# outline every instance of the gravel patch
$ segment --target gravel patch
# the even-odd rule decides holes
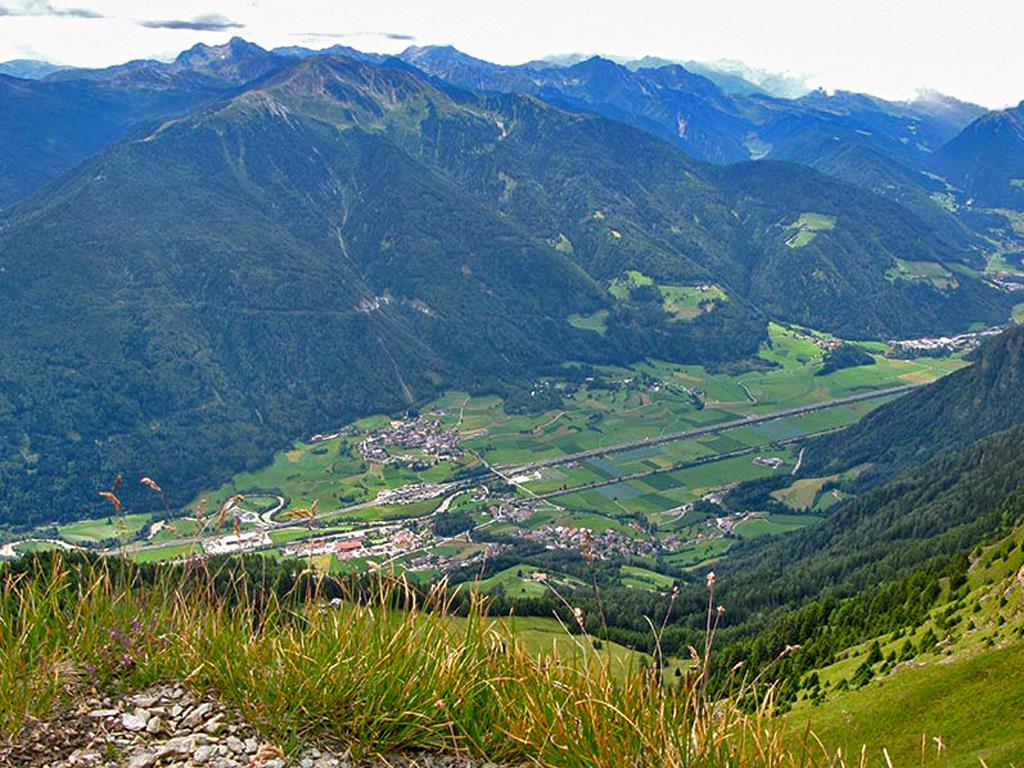
[[[115,697],[93,698],[60,707],[44,720],[30,720],[13,740],[0,744],[0,766],[23,768],[319,768],[508,768],[478,761],[461,756],[412,753],[377,759],[353,760],[347,755],[321,746],[306,746],[296,755],[286,756],[278,746],[261,738],[255,728],[212,698],[198,698],[180,685],[161,685],[139,693]]]

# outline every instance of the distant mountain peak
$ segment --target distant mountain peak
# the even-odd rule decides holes
[[[426,46],[409,46],[397,57],[412,64],[424,59],[435,61],[446,60],[466,64],[484,65],[489,67],[498,66],[463,52],[451,45],[430,45]]]
[[[212,76],[234,82],[245,82],[257,78],[278,67],[282,61],[281,57],[275,55],[256,44],[236,36],[224,44],[213,46],[200,43],[181,53],[170,66],[172,70],[192,72],[199,74]]]
[[[28,59],[17,59],[0,63],[0,74],[23,79],[40,79],[51,73],[68,68],[47,61]]]
[[[177,56],[175,63],[185,66],[193,66],[197,64],[247,56],[257,56],[270,55],[265,49],[240,37],[234,36],[226,43],[216,46],[210,46],[200,42]]]

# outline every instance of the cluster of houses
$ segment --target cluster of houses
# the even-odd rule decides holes
[[[510,549],[510,544],[487,543],[485,546],[467,556],[463,553],[453,554],[445,554],[434,551],[427,551],[404,564],[408,571],[421,571],[436,570],[442,573],[446,573],[456,570],[481,565],[485,560],[493,558]]]
[[[375,498],[376,503],[392,505],[393,504],[404,505],[438,497],[450,489],[446,486],[438,484],[409,484],[398,488],[380,490]]]
[[[502,501],[499,505],[489,507],[487,511],[495,520],[516,523],[523,523],[534,515],[538,506],[538,502],[530,499],[510,499]]]
[[[648,537],[632,538],[610,528],[595,534],[590,529],[551,524],[523,533],[524,538],[544,544],[549,549],[563,549],[583,552],[585,548],[596,558],[601,559],[617,556],[641,556],[655,553],[660,547],[657,541]]]
[[[359,444],[359,451],[365,460],[381,464],[395,463],[415,469],[429,466],[441,461],[458,459],[462,454],[459,444],[459,434],[457,429],[444,427],[439,421],[422,417],[407,420],[391,420],[387,427],[369,433]],[[399,452],[392,453],[391,448],[415,450],[416,455],[403,455]]]
[[[253,551],[272,546],[273,543],[268,533],[264,530],[258,530],[249,532],[227,535],[204,541],[203,546],[204,551],[210,555],[220,555],[237,554]]]
[[[832,338],[826,338],[794,328],[790,329],[796,338],[814,344],[826,352],[834,350],[842,346],[844,342],[840,339]]]
[[[901,340],[891,340],[887,342],[891,350],[897,353],[926,354],[945,354],[972,349],[982,342],[985,338],[999,334],[1003,329],[999,327],[994,327],[975,332],[971,332],[950,336],[926,337],[917,339]]]
[[[388,529],[374,531],[375,538],[371,541],[363,532],[359,532],[302,542],[283,548],[283,555],[304,558],[325,555],[333,555],[339,560],[348,560],[354,558],[374,557],[391,558],[422,547],[423,542],[417,533],[403,527],[394,526]]]
[[[777,457],[767,457],[758,455],[753,459],[753,463],[757,465],[767,467],[772,469],[776,469],[780,467],[784,464],[784,459]]]

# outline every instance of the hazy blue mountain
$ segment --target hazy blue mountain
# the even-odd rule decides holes
[[[712,61],[689,61],[683,62],[687,68],[714,81],[727,92],[744,95],[760,93],[782,98],[799,98],[811,90],[804,78],[750,67],[740,61],[727,59]]]
[[[974,121],[936,153],[932,165],[935,170],[960,188],[965,199],[972,200],[976,205],[1024,210],[1024,102],[1014,108],[986,114]]]
[[[0,62],[0,75],[25,79],[39,79],[52,73],[67,68],[60,65],[56,65],[49,62],[29,59],[18,59],[4,62]]]
[[[592,112],[638,127],[676,145],[698,159],[723,163],[762,158],[783,159],[806,164],[857,184],[863,174],[855,167],[845,168],[841,159],[857,157],[856,147],[870,150],[878,174],[902,176],[900,185],[869,184],[865,187],[900,201],[929,201],[935,183],[911,173],[927,166],[931,153],[978,115],[980,109],[930,92],[909,103],[893,103],[856,94],[811,93],[797,100],[780,99],[747,89],[726,88],[682,65],[649,58],[620,64],[600,57],[570,57],[518,66],[500,66],[464,54],[449,46],[413,47],[402,53],[402,60],[426,73],[463,88],[535,95],[566,109]],[[0,205],[9,205],[49,180],[146,119],[173,114],[175,106],[163,111],[153,104],[155,91],[165,91],[164,98],[194,104],[230,95],[231,90],[272,75],[293,59],[327,55],[342,55],[378,63],[389,58],[338,45],[319,51],[298,47],[281,48],[270,52],[237,38],[222,46],[195,46],[172,62],[136,61],[104,69],[61,71],[47,76],[46,81],[98,82],[111,89],[127,89],[121,94],[98,99],[94,110],[84,107],[85,94],[69,94],[70,127],[52,125],[61,106],[48,94],[39,94],[39,101],[55,105],[54,117],[46,119],[29,91],[12,100],[13,110],[37,109],[39,148],[23,147],[5,161],[6,190],[0,191]],[[108,126],[105,132],[84,130],[76,145],[74,126],[85,109],[89,121]],[[917,211],[933,221],[951,217],[936,204],[933,212],[919,206]],[[145,109],[134,110],[132,89],[139,89]],[[107,106],[111,99],[124,103],[120,110]]]
[[[519,66],[500,66],[469,56],[449,46],[411,47],[402,54],[402,59],[433,76],[462,87],[481,90],[535,94],[556,105],[591,111],[642,129],[679,146],[698,159],[721,163],[764,158],[790,160],[822,169],[837,168],[836,151],[862,148],[873,151],[876,163],[894,163],[896,175],[929,167],[930,155],[984,110],[928,91],[910,102],[892,102],[856,93],[799,90],[799,99],[780,98],[759,87],[723,87],[703,70],[652,58],[621,63],[602,57],[565,56]],[[929,199],[929,181],[912,177],[915,197]],[[905,183],[893,199],[907,199],[908,191]],[[840,178],[855,181],[857,174],[846,172]],[[888,186],[868,188],[889,195]],[[945,216],[936,204],[932,218]]]
[[[351,47],[338,44],[320,49],[316,49],[300,46],[283,46],[272,49],[272,53],[279,56],[298,59],[305,59],[317,56],[345,56],[361,60],[375,62],[380,62],[390,57],[380,54],[364,52]]]
[[[590,111],[641,128],[685,149],[694,157],[715,162],[732,162],[750,158],[750,153],[742,143],[749,130],[749,123],[727,96],[713,82],[688,71],[679,65],[633,71],[608,59],[594,56],[567,66],[499,66],[470,57],[450,47],[413,47],[401,54],[404,60],[429,74],[459,86],[478,90],[533,94],[559,106]]]
[[[170,62],[142,60],[102,69],[63,69],[38,80],[30,81],[0,76],[0,210],[7,208],[110,144],[153,123],[233,95],[245,84],[266,76],[286,65],[288,61],[237,38],[221,46],[197,45]]]

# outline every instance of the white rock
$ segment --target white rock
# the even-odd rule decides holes
[[[206,702],[198,706],[187,715],[182,722],[183,728],[194,728],[200,724],[203,720],[213,709],[212,704]]]
[[[209,761],[215,755],[215,747],[209,745],[205,745],[198,748],[192,756],[192,762],[201,765]]]
[[[149,720],[146,727],[146,731],[150,734],[158,734],[164,729],[164,724],[161,717],[154,715]]]
[[[226,747],[232,752],[236,754],[241,754],[246,752],[246,746],[240,739],[235,736],[229,736],[225,742]]]
[[[160,758],[171,756],[186,756],[191,754],[197,743],[195,738],[191,736],[179,736],[170,739],[157,747],[157,757]]]
[[[215,735],[219,733],[223,726],[221,715],[217,715],[212,718],[204,725],[203,729],[207,734]]]
[[[133,713],[125,713],[122,717],[122,726],[127,730],[131,732],[137,732],[145,729],[150,718],[149,713],[144,710],[137,710]]]
[[[148,768],[156,762],[157,758],[155,753],[147,750],[142,752],[137,753],[130,758],[127,764],[127,768]]]

